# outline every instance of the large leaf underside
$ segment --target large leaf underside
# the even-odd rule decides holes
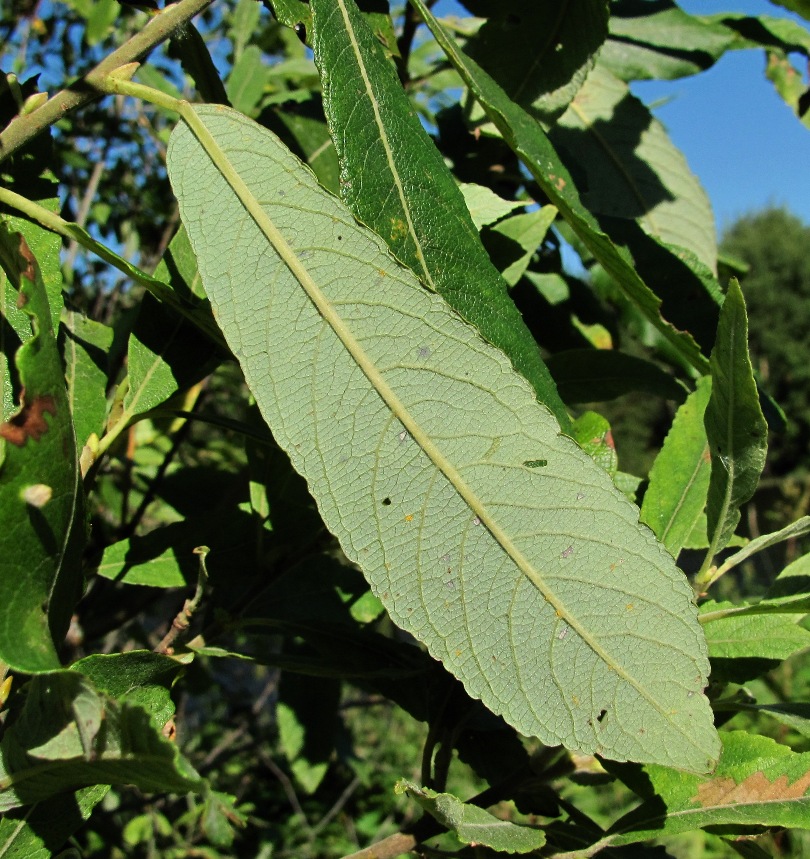
[[[652,761],[699,771],[711,768],[719,746],[703,693],[708,667],[704,643],[685,579],[605,473],[565,435],[505,357],[391,257],[381,240],[353,217],[273,135],[234,111],[201,105],[195,134],[182,122],[171,137],[168,168],[207,291],[223,331],[276,438],[307,481],[325,520],[350,558],[358,563],[395,621],[416,636],[476,696],[525,735],[618,759]]]

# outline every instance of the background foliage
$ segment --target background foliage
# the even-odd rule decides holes
[[[769,16],[688,15],[674,3],[587,0],[557,5],[468,0],[438,28],[427,5],[279,0],[184,0],[158,13],[111,0],[42,2],[2,8],[0,307],[3,459],[0,465],[0,657],[6,670],[0,763],[0,854],[44,858],[69,847],[84,856],[357,856],[423,855],[486,856],[505,851],[557,856],[800,856],[806,848],[810,783],[807,629],[808,375],[804,343],[810,297],[806,225],[780,209],[745,216],[717,241],[710,202],[664,129],[626,86],[632,80],[696,75],[733,50],[763,51],[769,80],[806,125],[809,34],[801,24]],[[185,235],[175,194],[194,211],[167,151],[178,119],[170,98],[227,105],[275,134],[298,159],[429,288],[506,355],[546,408],[536,410],[580,445],[578,486],[609,487],[593,526],[596,545],[617,510],[625,510],[619,548],[652,544],[687,620],[699,698],[706,651],[712,666],[707,695],[724,749],[715,769],[684,762],[676,734],[661,737],[676,763],[585,747],[553,725],[551,703],[539,720],[546,744],[517,732],[507,703],[494,715],[455,678],[471,683],[448,646],[439,663],[431,637],[395,626],[384,586],[371,591],[312,474],[293,471],[282,425],[266,426],[267,394],[245,355],[258,312],[229,318],[209,269],[239,270],[249,255],[218,247],[219,236]],[[102,94],[108,72],[148,51],[134,79],[164,94],[145,99]],[[523,464],[537,486],[568,442],[557,439]],[[351,483],[335,492],[347,522],[372,496]],[[520,695],[574,665],[560,657],[538,665]],[[596,578],[574,595],[608,617],[607,596]],[[571,555],[563,520],[548,529],[561,568]],[[172,146],[192,185],[204,172],[173,134]],[[271,347],[285,365],[297,352],[288,322]],[[576,638],[558,609],[550,650]],[[343,205],[321,196],[312,208],[353,223]],[[675,676],[672,659],[653,659],[650,645],[645,670]],[[577,697],[585,672],[579,668],[561,690]],[[638,640],[638,621],[621,632],[619,650]],[[443,601],[431,598],[425,612],[435,624]],[[707,748],[715,735],[701,703]],[[706,642],[694,621],[688,575]],[[663,606],[660,577],[647,589]],[[297,179],[274,183],[291,196]],[[245,287],[261,303],[262,283]],[[468,581],[490,580],[486,565]],[[772,450],[764,461],[765,418]],[[456,617],[437,627],[443,641]]]

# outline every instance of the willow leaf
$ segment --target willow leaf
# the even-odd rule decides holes
[[[607,476],[570,438],[559,435],[556,422],[504,356],[392,258],[380,238],[358,222],[271,133],[231,110],[204,105],[187,111],[169,141],[168,168],[205,286],[223,330],[273,435],[310,486],[325,523],[337,536],[347,556],[358,563],[395,622],[415,635],[476,697],[526,735],[619,759],[654,761],[703,772],[712,766],[719,745],[703,689],[709,667],[687,582]]]
[[[539,123],[510,99],[490,76],[460,50],[431,13],[424,0],[411,0],[427,24],[440,46],[513,151],[520,157],[552,204],[556,206],[575,234],[612,277],[627,296],[662,334],[681,357],[702,372],[706,372],[708,364],[691,335],[679,330],[661,316],[661,301],[637,272],[628,251],[616,246],[602,230],[594,217],[584,206],[572,178]]]
[[[352,0],[312,0],[313,48],[322,79],[325,111],[341,167],[341,196],[355,216],[382,236],[394,254],[420,276],[426,285],[438,292],[490,342],[501,348],[535,388],[538,398],[551,409],[564,429],[569,425],[568,416],[534,338],[506,289],[506,284],[489,259],[454,178],[442,156],[422,126],[378,40]]]

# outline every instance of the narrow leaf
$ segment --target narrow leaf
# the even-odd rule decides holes
[[[756,537],[745,545],[740,551],[724,561],[717,571],[719,576],[743,562],[758,552],[784,541],[797,539],[810,533],[810,516],[805,516],[778,531]]]
[[[65,311],[62,327],[62,348],[69,403],[73,419],[78,447],[82,447],[87,441],[91,434],[102,436],[107,411],[108,359],[113,342],[113,330],[107,326],[93,321],[74,311]]]
[[[539,123],[508,98],[498,86],[480,67],[467,57],[445,33],[423,0],[412,0],[446,54],[514,152],[521,158],[553,205],[557,208],[582,242],[614,279],[627,296],[654,325],[682,358],[704,373],[708,364],[690,335],[674,329],[660,314],[660,300],[638,274],[627,251],[617,248],[600,228],[594,217],[583,205],[571,175],[561,161]]]
[[[638,510],[623,498],[605,475],[557,426],[501,352],[488,345],[436,295],[422,289],[413,275],[395,262],[377,236],[358,223],[270,133],[232,111],[200,105],[173,131],[166,163],[218,319],[275,438],[307,480],[327,526],[337,535],[347,556],[359,564],[395,621],[418,637],[485,704],[525,734],[614,757],[659,760],[700,771],[712,766],[717,741],[703,689],[707,665],[688,585],[667,554],[638,523]],[[525,465],[545,458],[542,469]]]
[[[525,204],[519,201],[512,201],[501,198],[488,187],[470,183],[461,183],[460,189],[464,197],[465,202],[475,225],[479,230],[484,226],[494,223],[518,208],[522,208]]]
[[[341,166],[341,195],[351,211],[384,239],[395,256],[419,275],[428,287],[440,293],[458,313],[478,328],[486,340],[501,348],[535,389],[539,400],[548,406],[565,429],[569,419],[535,341],[485,251],[452,173],[422,126],[388,59],[352,0],[312,0],[313,48],[322,79],[324,107]]]
[[[770,739],[740,731],[721,734],[724,749],[716,770],[710,777],[693,776],[654,766],[644,767],[651,795],[649,799],[615,823],[602,843],[617,846],[675,834],[703,827],[728,825],[741,826],[777,826],[807,829],[810,825],[810,753],[798,754]]]
[[[76,444],[62,366],[52,326],[50,308],[37,263],[21,235],[1,237],[8,259],[15,258],[15,269],[7,273],[19,284],[17,306],[28,322],[30,334],[13,356],[19,379],[19,408],[12,414],[4,414],[0,430],[0,444],[4,445],[0,486],[0,658],[17,670],[29,673],[52,670],[61,666],[57,653],[67,629],[82,583],[80,560],[85,537],[84,496],[79,473]]]
[[[428,788],[424,788],[406,780],[400,780],[394,789],[398,793],[408,793],[424,809],[441,824],[451,830],[463,844],[487,847],[500,853],[524,854],[539,850],[545,843],[545,834],[540,830],[499,819],[482,808],[465,802],[448,793],[438,793]]]
[[[677,411],[672,426],[650,471],[648,487],[641,508],[641,521],[648,525],[675,558],[687,544],[701,518],[705,508],[710,476],[710,461],[709,448],[703,421],[711,390],[711,379],[703,376],[695,390]]]
[[[740,516],[740,507],[753,496],[764,465],[767,447],[767,425],[762,413],[748,349],[748,324],[744,300],[738,282],[732,278],[721,312],[716,341],[711,357],[712,391],[705,413],[705,425],[711,453],[711,472],[707,504],[708,530],[715,554],[727,545],[737,526]]]

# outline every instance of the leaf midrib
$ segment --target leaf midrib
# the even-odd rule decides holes
[[[275,250],[381,398],[437,468],[445,477],[518,568],[532,583],[561,619],[565,621],[599,658],[667,721],[671,722],[674,713],[660,704],[626,669],[610,658],[602,646],[546,584],[543,578],[489,512],[479,498],[416,420],[387,382],[265,211],[189,103],[184,103],[181,116],[261,231]],[[687,732],[678,727],[678,732],[698,749],[703,750]],[[217,108],[218,112],[225,112],[225,108]]]
[[[426,261],[421,243],[416,232],[403,182],[397,168],[385,125],[380,114],[379,103],[371,81],[368,76],[355,32],[352,26],[344,0],[336,0],[358,66],[375,119],[376,125],[393,181],[408,228],[408,232],[414,244],[417,257],[426,283],[436,292],[436,287]]]

